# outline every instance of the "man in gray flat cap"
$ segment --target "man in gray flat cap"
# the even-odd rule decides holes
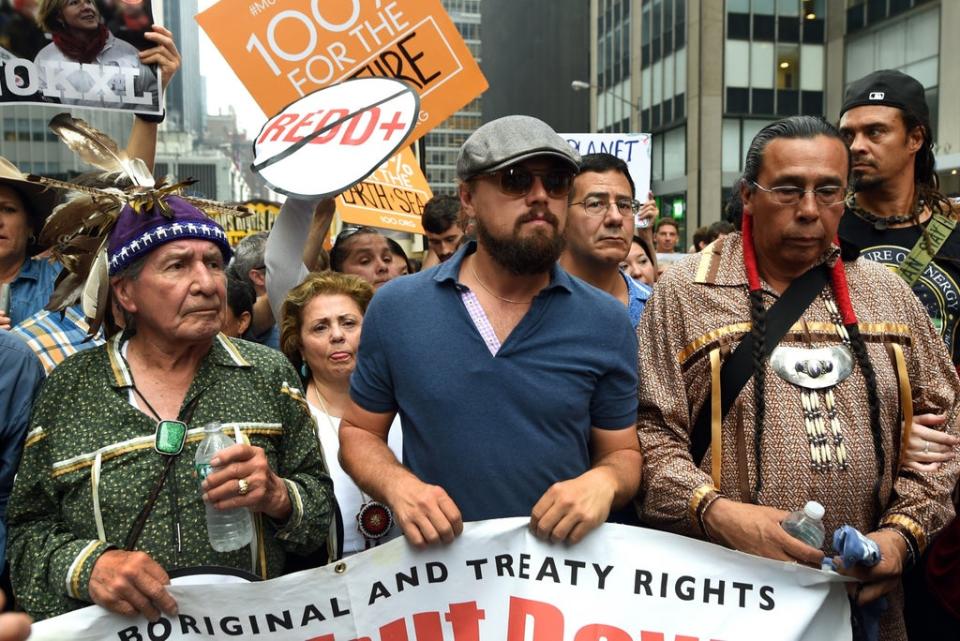
[[[342,465],[366,493],[390,506],[409,541],[416,545],[450,541],[461,532],[463,521],[529,515],[532,532],[547,540],[576,542],[607,519],[611,509],[626,504],[638,490],[642,461],[636,431],[636,339],[626,310],[617,300],[569,275],[555,264],[562,250],[568,193],[578,167],[579,155],[545,123],[527,116],[510,116],[487,123],[471,135],[461,148],[457,166],[463,212],[475,222],[477,236],[437,268],[388,283],[377,292],[365,317],[357,365],[351,380],[351,400],[340,427]],[[405,442],[402,466],[386,445],[389,425],[399,410]]]

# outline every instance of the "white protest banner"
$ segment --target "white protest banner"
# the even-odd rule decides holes
[[[401,538],[339,563],[264,582],[239,585],[169,587],[179,606],[179,614],[152,623],[111,614],[95,606],[36,624],[30,641],[75,640],[152,641],[243,638],[276,641],[721,641],[848,641],[851,637],[849,604],[840,576],[805,567],[754,557],[699,541],[652,530],[606,524],[575,546],[546,544],[531,536],[526,517],[471,523],[452,545],[416,551]]]
[[[651,165],[651,148],[652,138],[650,134],[644,133],[592,133],[576,134],[559,134],[582,155],[597,153],[608,153],[622,159],[627,165],[636,187],[636,198],[642,202],[646,200],[650,189]]]
[[[140,63],[139,52],[157,46],[143,35],[155,24],[161,24],[163,13],[161,0],[143,0],[135,3],[118,3],[106,13],[101,14],[100,3],[90,3],[67,19],[62,16],[63,8],[47,20],[45,27],[39,26],[33,14],[36,3],[21,3],[0,26],[0,83],[0,105],[51,105],[63,110],[64,105],[157,114],[161,111],[161,88],[157,66]]]
[[[254,143],[254,168],[274,190],[291,196],[322,197],[342,192],[368,176],[400,148],[416,124],[419,110],[419,95],[405,82],[384,78],[364,78],[347,81],[315,92],[289,105],[265,123]]]

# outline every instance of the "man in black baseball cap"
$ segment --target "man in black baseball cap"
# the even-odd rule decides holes
[[[940,192],[936,173],[929,110],[921,83],[898,70],[880,70],[857,80],[847,88],[838,126],[850,149],[853,195],[847,200],[848,210],[841,223],[839,233],[842,240],[858,249],[866,258],[885,263],[900,274],[926,306],[956,365],[960,364],[960,233],[955,232],[957,213],[949,200]]]
[[[960,364],[960,232],[956,231],[958,212],[940,191],[935,166],[929,110],[921,82],[896,70],[879,70],[860,79],[848,86],[841,111],[839,127],[850,149],[853,195],[847,200],[847,208],[838,232],[844,245],[855,247],[866,258],[883,263],[900,275],[910,286],[926,308],[956,365]],[[908,439],[902,444],[904,465],[915,473],[935,473],[941,464],[954,456],[946,417],[918,412]],[[923,569],[926,557],[916,560],[917,570],[905,574],[906,620],[910,638],[933,638],[949,616],[937,610],[936,601],[927,593]]]

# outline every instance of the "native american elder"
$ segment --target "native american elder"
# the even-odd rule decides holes
[[[769,558],[819,565],[826,550],[814,549],[786,534],[779,522],[811,499],[824,504],[827,539],[838,526],[850,523],[878,543],[883,559],[875,568],[844,570],[862,580],[854,594],[861,605],[889,592],[893,602],[881,619],[881,639],[904,639],[900,575],[954,512],[948,496],[958,474],[955,461],[929,473],[899,467],[903,424],[911,425],[911,412],[945,413],[945,430],[957,431],[960,386],[952,363],[921,305],[903,281],[876,263],[862,259],[842,260],[834,240],[843,210],[849,163],[847,150],[836,128],[817,118],[794,117],[768,125],[752,140],[738,187],[743,207],[742,232],[731,234],[674,267],[659,281],[639,327],[639,433],[646,460],[640,510],[645,523]]]
[[[267,579],[282,574],[289,553],[306,554],[324,544],[330,524],[332,487],[324,468],[315,429],[293,369],[280,353],[245,341],[231,341],[220,333],[226,309],[224,264],[231,254],[222,228],[182,198],[164,196],[169,218],[154,204],[137,213],[129,204],[121,211],[108,244],[110,287],[125,317],[125,330],[101,346],[69,357],[50,374],[35,405],[23,458],[8,509],[13,586],[20,604],[37,620],[95,603],[115,612],[157,619],[159,613],[176,614],[176,604],[165,588],[170,570],[202,564],[247,569]],[[254,543],[231,552],[215,552],[208,541],[204,500],[219,508],[248,507],[254,515]],[[194,459],[204,424],[218,420],[229,435],[244,441],[220,452],[212,461],[215,469],[201,485],[194,472]],[[165,480],[151,507],[148,495]]]

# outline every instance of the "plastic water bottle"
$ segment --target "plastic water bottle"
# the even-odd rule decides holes
[[[246,508],[236,508],[225,510],[216,509],[210,503],[205,503],[208,535],[211,546],[218,552],[226,552],[238,549],[251,543],[253,534],[253,526],[250,511]],[[204,426],[204,438],[198,448],[195,459],[196,472],[201,483],[215,469],[209,464],[218,451],[234,445],[235,441],[222,432],[220,423],[214,422]]]
[[[810,546],[818,549],[822,547],[825,537],[825,529],[822,523],[822,518],[825,512],[824,506],[815,501],[808,501],[802,510],[791,513],[782,523],[783,529],[792,536]]]

